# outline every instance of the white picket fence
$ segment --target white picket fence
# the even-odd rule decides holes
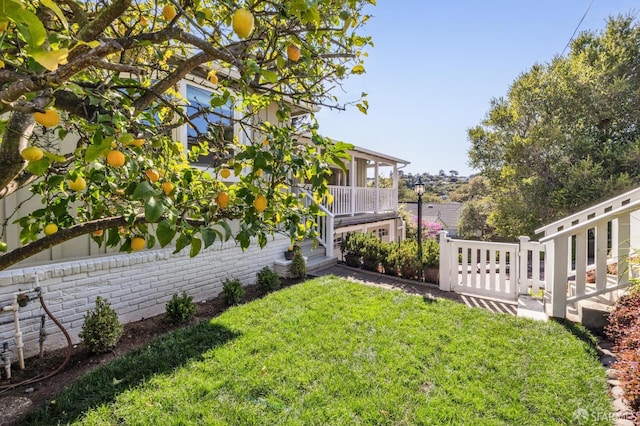
[[[452,239],[448,238],[446,231],[440,231],[440,288],[445,291],[451,291],[509,300],[516,300],[520,294],[536,293],[545,288],[544,275],[544,245],[531,241],[526,237],[521,237],[520,243],[500,243]]]
[[[586,299],[605,298],[609,303],[640,278],[640,188],[613,198],[536,230],[542,236],[539,242],[532,242],[526,237],[520,237],[519,243],[497,243],[449,239],[445,231],[440,232],[440,288],[445,291],[453,291],[503,299],[514,300],[521,294],[544,295],[548,315],[565,319],[568,307]]]

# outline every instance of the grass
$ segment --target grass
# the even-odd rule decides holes
[[[24,420],[22,424],[155,424],[159,425],[278,424],[340,425],[345,424],[446,424],[527,425],[576,424],[572,414],[579,408],[592,413],[609,413],[610,407],[603,370],[597,361],[592,344],[575,336],[580,330],[552,322],[543,323],[494,314],[444,300],[432,300],[353,283],[334,277],[322,277],[278,292],[248,304],[235,307],[208,322],[170,334],[144,350],[133,353],[89,374],[43,409]],[[609,424],[595,419],[581,424]]]

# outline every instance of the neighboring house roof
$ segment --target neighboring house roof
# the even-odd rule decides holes
[[[462,208],[463,204],[455,202],[450,202],[446,203],[423,203],[422,213],[423,219],[428,222],[441,223],[445,229],[456,229]],[[405,203],[407,210],[417,217],[418,203]]]

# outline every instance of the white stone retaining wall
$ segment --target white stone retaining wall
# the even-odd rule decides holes
[[[290,244],[289,239],[283,236],[276,236],[263,250],[253,243],[245,253],[233,242],[215,244],[191,259],[188,248],[177,254],[172,254],[173,248],[150,250],[128,254],[121,254],[4,271],[0,271],[0,306],[12,304],[14,292],[34,289],[36,273],[48,308],[70,333],[73,343],[77,343],[86,312],[94,307],[97,295],[106,298],[117,312],[122,324],[165,313],[165,303],[176,293],[187,292],[197,302],[214,298],[222,291],[222,282],[227,278],[238,278],[244,285],[255,284],[256,272],[265,266],[272,266],[273,262]],[[20,310],[21,326],[23,334],[25,356],[36,355],[39,351],[40,318],[27,319],[31,316],[38,316],[44,313],[38,301],[34,300]],[[13,361],[18,360],[14,337],[15,330],[12,312],[0,312],[0,322],[10,322],[0,325],[0,349],[4,342],[8,342]],[[46,334],[45,349],[50,350],[66,346],[64,335],[47,316],[45,324]]]

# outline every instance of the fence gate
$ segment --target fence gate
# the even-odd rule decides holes
[[[536,293],[544,289],[544,245],[530,241],[525,237],[521,237],[520,243],[499,243],[450,239],[446,237],[446,232],[440,232],[440,289],[447,291],[452,291],[513,301],[517,300],[519,294]]]

